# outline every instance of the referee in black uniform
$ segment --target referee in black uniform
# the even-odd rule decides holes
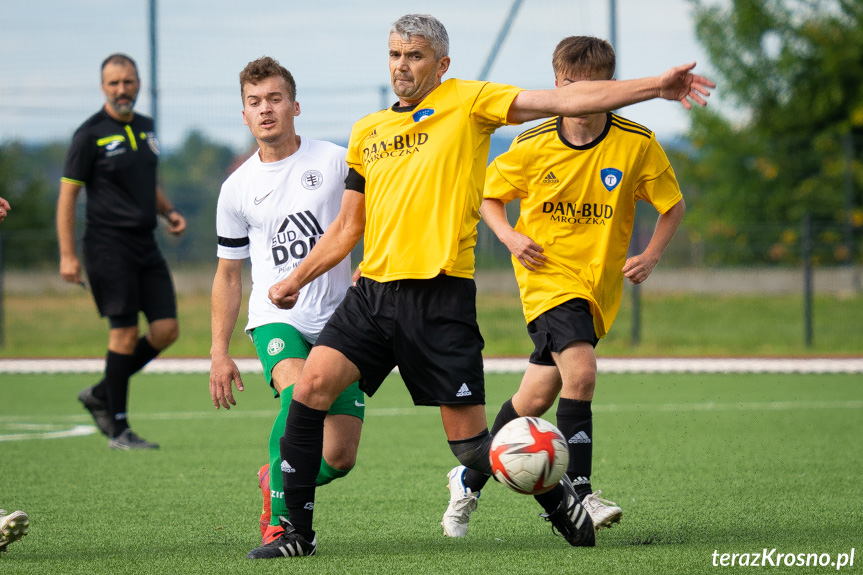
[[[83,123],[75,133],[68,152],[60,186],[57,213],[57,225],[60,253],[60,273],[64,280],[83,285],[80,262],[75,251],[75,225],[76,199],[82,187],[87,189],[86,223],[83,241],[83,262],[100,316],[109,318],[110,330],[104,377],[100,383],[82,390],[78,397],[94,418],[101,431],[109,438],[108,445],[113,449],[156,449],[158,445],[142,439],[129,428],[127,413],[129,378],[175,341],[179,334],[174,287],[167,265],[158,248],[154,235],[158,214],[166,218],[170,234],[181,235],[186,227],[186,221],[161,191],[157,183],[158,143],[155,136],[153,119],[132,111],[141,85],[135,61],[123,54],[113,54],[102,61],[101,85],[106,101],[103,108]],[[150,326],[143,337],[138,330],[139,311],[144,313]]]

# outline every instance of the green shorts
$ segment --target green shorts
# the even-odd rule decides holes
[[[294,358],[307,359],[312,346],[293,326],[281,323],[274,323],[260,326],[251,330],[251,337],[262,365],[265,378],[273,391],[274,397],[279,396],[272,383],[272,371],[277,363],[285,359]],[[329,410],[329,414],[347,414],[364,419],[365,395],[359,388],[358,382],[354,382],[340,394]],[[286,394],[293,394],[293,384],[284,390]]]

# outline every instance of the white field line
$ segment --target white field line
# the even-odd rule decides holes
[[[90,425],[75,425],[69,428],[65,428],[61,425],[17,423],[4,424],[0,423],[0,429],[21,429],[27,431],[19,433],[0,434],[0,442],[9,441],[18,441],[36,439],[60,439],[72,437],[78,437],[90,435],[97,432],[97,427]]]
[[[672,412],[681,413],[731,411],[748,411],[837,410],[851,409],[863,411],[863,400],[833,400],[825,401],[717,402],[646,404],[601,404],[592,406],[595,412],[606,413],[647,412]],[[95,426],[78,423],[91,420],[86,414],[59,416],[48,416],[28,414],[11,416],[0,416],[0,442],[39,439],[59,439],[84,436],[98,433]],[[150,413],[135,413],[135,420],[166,421],[200,420],[217,418],[272,419],[276,410],[244,410],[236,407],[229,411],[220,410]],[[409,406],[401,408],[366,408],[366,416],[371,418],[386,417],[415,417],[423,415],[439,417],[439,410],[428,407]],[[47,420],[51,423],[38,423]]]
[[[863,374],[863,357],[857,358],[601,358],[597,360],[599,373],[780,373],[825,374],[830,373]],[[0,374],[55,373],[101,373],[104,368],[104,359],[0,359]],[[210,360],[205,358],[185,359],[158,358],[143,369],[147,373],[166,373],[207,374],[210,368]],[[485,373],[522,373],[528,365],[527,358],[485,358]],[[258,359],[237,359],[237,364],[242,373],[261,373],[262,369]]]

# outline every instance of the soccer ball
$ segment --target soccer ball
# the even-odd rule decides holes
[[[543,419],[535,417],[519,417],[505,425],[494,437],[491,445],[490,456],[492,471],[498,481],[518,493],[536,495],[549,491],[561,480],[566,471],[569,459],[567,441],[560,431],[551,423]]]

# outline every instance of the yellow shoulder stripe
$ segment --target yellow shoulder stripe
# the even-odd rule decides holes
[[[112,142],[119,141],[125,141],[125,136],[121,134],[117,135],[113,135],[104,137],[97,140],[97,145],[101,147],[106,145]]]
[[[138,147],[136,139],[130,125],[126,124],[125,129],[129,137],[129,141],[131,145],[133,151],[137,151]]]

